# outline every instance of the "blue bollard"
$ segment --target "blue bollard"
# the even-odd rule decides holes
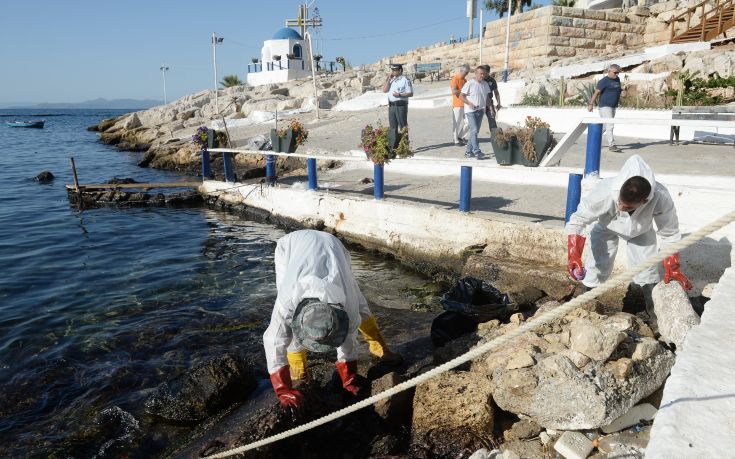
[[[577,210],[581,197],[581,190],[582,174],[569,173],[566,207],[565,216],[565,223],[568,223],[571,216]]]
[[[471,193],[472,183],[472,167],[466,166],[461,166],[460,187],[460,199],[459,208],[460,212],[469,212],[470,210]]]
[[[223,161],[225,181],[228,182],[235,182],[235,176],[232,164],[232,153],[223,153]]]
[[[586,155],[584,175],[585,177],[591,174],[597,175],[599,176],[600,167],[601,147],[603,124],[589,124],[587,130],[588,138],[587,136]]]
[[[374,164],[374,196],[376,200],[382,200],[384,196],[384,166],[381,164]]]
[[[308,178],[308,189],[315,191],[317,190],[317,173],[316,158],[310,158],[307,160]]]
[[[274,155],[266,155],[266,181],[268,185],[274,185],[277,179],[276,172],[276,161]]]
[[[202,179],[210,179],[212,176],[210,154],[207,150],[201,150],[202,160]]]

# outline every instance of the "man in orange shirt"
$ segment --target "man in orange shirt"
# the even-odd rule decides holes
[[[462,88],[466,82],[466,77],[470,70],[469,65],[465,64],[459,67],[457,74],[451,79],[450,86],[452,95],[453,117],[453,136],[454,144],[458,146],[462,146],[466,144],[467,125],[464,118],[464,103],[459,97]]]

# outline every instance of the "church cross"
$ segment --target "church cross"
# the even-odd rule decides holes
[[[318,17],[309,19],[308,5],[304,4],[299,5],[299,11],[297,19],[287,19],[285,22],[286,27],[299,27],[300,33],[303,39],[308,27],[319,27],[322,25],[321,18]]]

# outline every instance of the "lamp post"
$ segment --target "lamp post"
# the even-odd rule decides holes
[[[509,40],[510,36],[511,14],[511,8],[512,0],[508,0],[508,13],[506,29],[506,41],[505,54],[504,65],[503,82],[507,82],[508,77],[509,59]]]
[[[220,37],[217,37],[216,33],[213,33],[212,36],[213,56],[214,74],[214,83],[215,101],[215,105],[216,113],[219,114],[218,103],[218,86],[217,88],[218,82],[217,75],[216,52],[216,45],[223,42],[224,38]]]
[[[168,72],[169,68],[165,63],[160,67],[161,72],[162,70],[163,80],[164,100],[164,105],[168,104],[167,103],[166,81],[166,79],[165,75],[167,70]]]

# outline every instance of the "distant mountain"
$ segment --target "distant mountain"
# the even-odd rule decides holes
[[[9,108],[56,109],[144,109],[163,104],[164,101],[147,99],[142,100],[132,99],[118,99],[108,100],[100,98],[79,103],[44,103],[31,106],[17,107],[9,107]]]

